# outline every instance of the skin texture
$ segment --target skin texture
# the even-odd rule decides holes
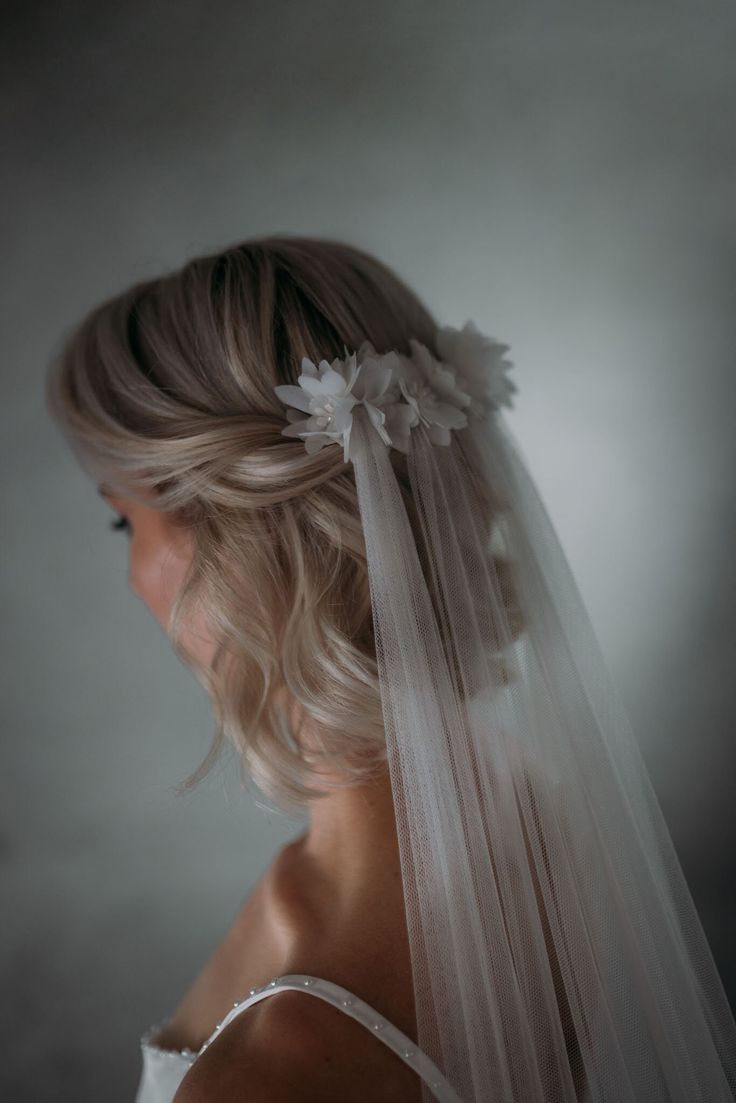
[[[335,789],[312,805],[307,832],[282,848],[245,900],[237,916],[179,1004],[158,1043],[166,1048],[197,1050],[229,1010],[250,988],[292,971],[326,977],[352,990],[413,1039],[417,1039],[398,847],[390,780],[386,775],[352,789]],[[175,1095],[175,1103],[217,1103],[221,1100],[309,1100],[420,1100],[418,1076],[363,1026],[315,996],[280,991],[240,1014],[194,1064]],[[129,523],[128,586],[165,630],[170,610],[193,553],[189,535],[158,510],[98,488],[111,510]],[[215,648],[204,621],[187,626],[187,643],[202,661],[209,662]]]

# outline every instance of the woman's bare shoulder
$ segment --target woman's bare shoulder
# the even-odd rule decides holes
[[[352,1103],[393,1103],[420,1103],[422,1086],[416,1073],[392,1050],[359,1023],[330,1004],[306,993],[289,990],[276,992],[236,1017],[198,1058],[184,1078],[172,1103],[228,1103],[247,1098],[248,1103],[318,1103]]]
[[[235,1002],[239,1002],[250,989],[283,972],[284,950],[274,933],[278,928],[266,903],[270,894],[270,882],[283,857],[279,854],[254,885],[230,922],[229,926],[204,963],[169,1018],[157,1041],[166,1048],[197,1050]]]

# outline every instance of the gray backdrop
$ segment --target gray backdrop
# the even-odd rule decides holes
[[[303,826],[262,809],[240,791],[233,756],[194,794],[177,800],[172,790],[205,754],[213,724],[208,702],[147,611],[126,588],[126,537],[107,531],[111,516],[43,410],[45,364],[65,329],[101,297],[198,253],[256,234],[280,231],[336,236],[373,250],[413,283],[442,322],[459,326],[468,318],[511,345],[519,394],[509,415],[569,556],[614,676],[621,687],[725,984],[734,992],[734,694],[734,314],[736,222],[736,6],[729,3],[416,3],[403,1],[177,3],[5,4],[3,10],[3,325],[2,480],[3,554],[2,985],[0,1095],[15,1100],[131,1101],[139,1073],[139,1034],[173,1007],[277,848]]]

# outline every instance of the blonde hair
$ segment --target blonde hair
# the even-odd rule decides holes
[[[175,650],[210,693],[218,725],[204,762],[180,786],[188,790],[209,773],[227,739],[234,744],[254,781],[278,806],[297,811],[327,790],[316,786],[321,762],[329,762],[350,785],[372,778],[385,770],[385,745],[365,554],[352,465],[343,463],[342,447],[326,447],[310,457],[301,441],[282,437],[286,410],[274,392],[275,385],[296,382],[303,356],[330,361],[370,339],[377,350],[411,353],[410,336],[434,351],[436,322],[417,297],[387,266],[358,248],[329,240],[283,235],[251,240],[192,260],[173,273],[138,283],[93,309],[66,341],[47,376],[47,405],[83,466],[123,495],[152,504],[137,491],[155,491],[155,505],[194,534],[192,567],[173,607],[168,630]],[[200,601],[217,633],[217,647],[211,668],[205,669],[183,645],[180,630]],[[313,720],[321,749],[306,748],[291,725],[282,690]],[[419,526],[410,497],[404,456],[390,450],[422,556]],[[495,504],[488,500],[488,529]]]

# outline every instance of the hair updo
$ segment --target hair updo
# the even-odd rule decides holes
[[[310,457],[300,440],[281,436],[287,414],[273,387],[297,382],[302,358],[333,360],[369,339],[377,350],[412,354],[408,338],[415,337],[435,354],[436,322],[416,296],[387,266],[358,248],[327,240],[284,235],[251,240],[192,260],[173,273],[140,282],[92,310],[67,339],[47,376],[47,405],[83,466],[122,495],[152,505],[137,489],[156,492],[154,505],[194,534],[192,566],[172,610],[168,631],[175,651],[209,690],[217,721],[213,742],[203,762],[180,787],[187,791],[209,773],[227,739],[236,747],[245,771],[278,806],[297,811],[326,790],[318,784],[321,761],[354,785],[386,769],[386,754],[366,561],[352,463],[344,464],[342,446],[326,446]],[[211,668],[204,669],[178,638],[183,625],[200,602],[216,632],[217,647]],[[306,749],[290,723],[284,695],[311,719],[321,747]],[[389,449],[423,561],[423,550],[402,453]],[[490,533],[496,504],[488,498],[487,528]],[[458,432],[452,447],[465,447]]]

